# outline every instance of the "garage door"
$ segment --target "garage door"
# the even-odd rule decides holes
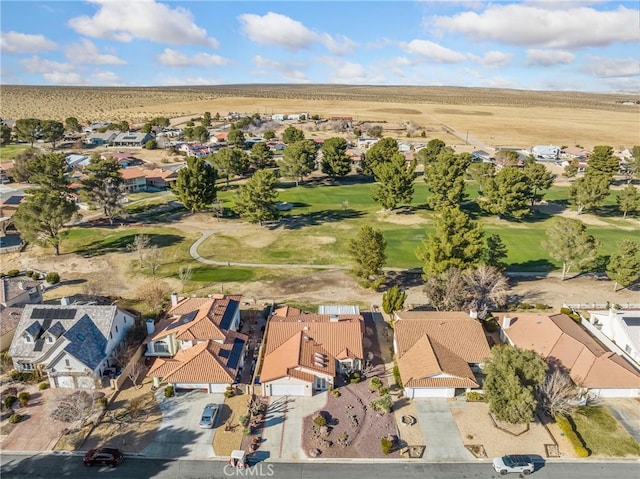
[[[271,384],[271,396],[282,396],[287,395],[300,396],[304,396],[306,387],[304,384],[290,384],[286,385],[282,384]]]
[[[638,389],[599,389],[599,398],[631,398],[638,397]]]
[[[177,383],[173,384],[175,389],[178,390],[204,390],[208,392],[208,384],[206,383]]]
[[[417,388],[413,390],[413,398],[449,398],[454,397],[455,389],[443,388]],[[409,393],[408,395],[410,398],[411,396]]]
[[[73,388],[75,387],[73,379],[73,377],[69,376],[57,376],[55,379],[58,388]]]

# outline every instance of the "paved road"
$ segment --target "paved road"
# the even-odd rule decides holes
[[[312,463],[261,463],[252,467],[250,475],[247,470],[239,473],[218,461],[187,461],[128,458],[116,469],[83,467],[81,457],[71,456],[47,455],[26,456],[3,454],[0,474],[3,479],[48,478],[91,479],[102,477],[113,479],[220,479],[231,477],[272,477],[278,479],[321,479],[334,478],[365,479],[456,479],[495,478],[500,477],[493,470],[489,461],[446,464],[419,464],[407,462],[378,462],[371,460],[354,461],[339,464],[320,461]],[[583,460],[571,462],[546,462],[532,475],[532,479],[574,479],[635,478],[640,477],[640,463],[636,461],[618,462],[588,462]],[[511,475],[516,478],[521,476]]]

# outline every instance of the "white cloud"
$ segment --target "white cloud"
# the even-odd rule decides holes
[[[408,43],[401,43],[400,46],[406,51],[420,56],[436,63],[458,63],[466,60],[466,56],[460,53],[442,46],[436,43],[426,40],[419,40],[415,39]]]
[[[610,78],[631,77],[640,75],[640,65],[637,59],[629,58],[605,58],[594,56],[590,56],[589,59],[592,62],[583,69],[588,72],[600,78]]]
[[[65,54],[68,60],[74,63],[105,64],[114,65],[120,65],[127,63],[123,60],[114,55],[108,54],[100,54],[98,48],[94,43],[87,39],[81,39],[79,43],[73,44],[69,46],[65,49]]]
[[[82,76],[75,72],[51,72],[47,73],[44,73],[43,76],[46,81],[53,84],[60,85],[86,85],[87,83]]]
[[[219,84],[220,82],[216,80],[210,78],[200,77],[168,77],[161,83],[162,85],[175,86],[205,85],[210,85]]]
[[[254,43],[280,46],[292,51],[308,48],[318,39],[317,34],[310,30],[301,23],[287,16],[271,12],[263,16],[252,14],[244,14],[239,16],[239,20],[242,26],[243,31]]]
[[[381,84],[385,83],[385,79],[384,72],[388,72],[388,67],[373,65],[364,66],[358,63],[349,62],[339,58],[331,57],[317,57],[315,62],[329,66],[330,70],[326,75],[325,83],[338,84]]]
[[[273,70],[277,70],[284,80],[291,82],[298,82],[305,83],[309,82],[308,78],[305,72],[300,69],[305,67],[306,65],[295,63],[288,64],[269,59],[261,56],[255,56],[253,59],[255,66],[260,69]]]
[[[37,53],[43,51],[53,50],[57,48],[57,44],[40,34],[35,35],[31,34],[26,34],[13,31],[7,32],[0,32],[0,48],[1,52],[22,54],[29,53]]]
[[[324,44],[328,50],[334,54],[339,55],[343,55],[353,53],[357,44],[357,43],[347,37],[343,35],[337,35],[336,38],[327,33],[323,33],[321,37]]]
[[[21,60],[19,61],[25,71],[32,73],[41,73],[70,72],[74,70],[73,64],[53,61],[41,58],[37,56],[34,56],[30,58]]]
[[[107,38],[121,42],[129,42],[135,39],[143,39],[161,43],[184,45],[190,44],[201,45],[217,48],[219,44],[217,40],[207,36],[207,31],[203,28],[196,25],[192,13],[183,7],[170,8],[167,4],[156,3],[155,0],[137,0],[125,2],[106,0],[90,0],[99,6],[99,10],[91,17],[85,15],[70,19],[67,24],[77,32],[83,35],[96,38]]]
[[[91,76],[92,83],[101,86],[118,86],[125,85],[123,81],[118,75],[111,71],[97,70]]]
[[[514,56],[513,54],[499,51],[490,51],[485,53],[482,57],[474,55],[469,55],[472,59],[481,64],[487,68],[500,68],[505,66],[509,64]]]
[[[187,55],[172,49],[166,48],[161,54],[156,57],[163,65],[173,67],[187,67],[196,66],[203,67],[222,66],[228,64],[229,60],[221,56],[204,53],[200,53],[190,56]]]
[[[545,7],[516,4],[503,5],[491,4],[482,13],[467,11],[451,16],[433,16],[425,20],[425,25],[428,29],[433,27],[441,33],[460,33],[476,40],[494,40],[509,44],[539,46],[554,48],[575,48],[591,46],[603,46],[618,42],[628,42],[640,40],[640,30],[637,25],[638,11],[621,6],[614,10],[599,11],[588,7],[570,7],[560,10],[549,9]]]
[[[549,66],[559,64],[569,64],[573,62],[575,58],[574,54],[570,52],[559,50],[528,49],[526,52],[529,65]]]

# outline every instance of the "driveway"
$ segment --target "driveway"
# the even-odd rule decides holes
[[[256,455],[266,460],[270,459],[287,461],[308,459],[302,448],[302,436],[303,418],[308,415],[325,407],[327,400],[327,392],[322,392],[311,397],[289,396],[276,396],[271,398],[269,404],[265,418],[264,426],[262,435],[263,441]]]
[[[636,441],[640,443],[640,402],[638,399],[626,398],[612,398],[610,399],[602,399],[603,404],[609,409],[612,414],[623,426]]]
[[[151,457],[173,459],[206,459],[215,457],[212,444],[215,431],[219,425],[217,416],[213,429],[200,429],[199,424],[201,414],[206,404],[211,403],[220,404],[224,403],[224,395],[220,393],[211,394],[201,391],[191,391],[183,393],[177,393],[174,398],[164,398],[164,388],[160,388],[156,393],[156,398],[162,413],[162,422],[151,444],[141,451],[142,455]]]
[[[428,399],[414,399],[415,406],[418,417],[418,423],[421,427],[425,442],[426,448],[423,459],[430,462],[449,462],[473,460],[474,456],[464,447],[461,437],[450,410],[451,405],[460,406],[455,402],[449,402],[444,399]]]

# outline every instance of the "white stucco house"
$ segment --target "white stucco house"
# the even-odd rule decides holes
[[[633,360],[640,365],[640,310],[632,310],[624,311],[611,308],[607,311],[589,311],[589,321],[598,327],[604,336],[611,340]]]

